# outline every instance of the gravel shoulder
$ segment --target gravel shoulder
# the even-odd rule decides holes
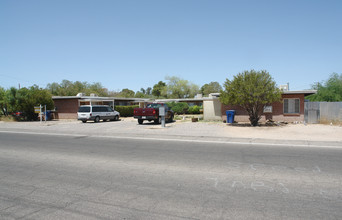
[[[95,123],[91,122],[85,123],[75,120],[65,120],[42,122],[0,122],[0,131],[33,132],[48,133],[102,136],[129,137],[140,137],[175,138],[199,140],[215,140],[240,142],[285,143],[307,144],[310,142],[329,142],[336,146],[342,146],[342,126],[323,125],[319,124],[312,125],[296,124],[290,124],[279,126],[263,126],[259,127],[241,126],[232,126],[224,123],[214,122],[188,122],[178,121],[171,123],[167,123],[165,128],[155,124],[146,122],[142,125],[138,125],[137,121],[132,118],[122,118],[120,121]]]

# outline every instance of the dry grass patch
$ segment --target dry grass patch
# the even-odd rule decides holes
[[[11,116],[0,116],[0,121],[7,122],[15,122],[16,120]]]
[[[342,121],[338,120],[333,120],[321,119],[320,121],[320,125],[321,124],[329,125],[342,126]]]

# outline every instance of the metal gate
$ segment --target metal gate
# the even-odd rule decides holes
[[[312,124],[319,123],[320,121],[320,102],[305,102],[304,105],[304,121],[307,123]]]

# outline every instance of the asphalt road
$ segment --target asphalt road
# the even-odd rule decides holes
[[[237,145],[220,143],[195,143],[184,141],[170,141],[101,137],[41,135],[5,133],[0,133],[0,219],[342,219],[342,148],[320,148],[246,145],[242,144]]]

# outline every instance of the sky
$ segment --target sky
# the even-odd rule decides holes
[[[0,0],[0,87],[6,88],[15,87],[28,87],[35,84],[45,89],[48,83],[59,82],[63,80],[86,82],[90,83],[99,82],[111,91],[119,91],[125,88],[137,91],[141,88],[153,87],[159,81],[165,81],[165,76],[176,76],[201,86],[216,80],[222,85],[225,81],[246,70],[267,70],[278,85],[290,84],[290,90],[301,90],[310,89],[313,84],[327,80],[332,73],[342,73],[342,1],[338,0],[182,0],[17,0]]]

